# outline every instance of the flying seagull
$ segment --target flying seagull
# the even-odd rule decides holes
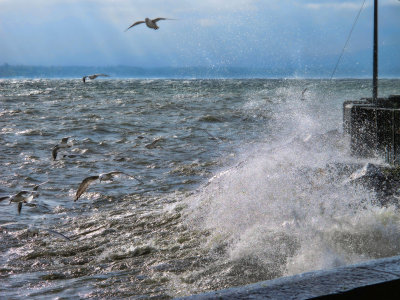
[[[72,236],[67,236],[57,231],[49,229],[40,229],[46,231],[67,241],[72,241],[77,239],[81,236],[89,234],[100,230],[106,227],[106,225],[104,225],[97,227],[98,228],[88,230]]]
[[[53,147],[52,152],[52,156],[53,160],[56,160],[59,149],[66,148],[68,148],[72,146],[72,144],[68,143],[68,139],[71,137],[66,137],[62,138],[60,143]]]
[[[58,152],[59,148],[60,149],[59,145],[57,145],[53,147],[52,152],[52,156],[53,160],[56,160]]]
[[[5,199],[10,199],[9,205],[10,204],[13,202],[18,203],[18,214],[22,213],[21,212],[23,203],[24,203],[29,206],[36,206],[35,204],[31,203],[30,203],[34,197],[37,189],[35,185],[36,190],[32,191],[21,191],[14,195],[7,196],[3,197],[0,198],[0,201],[7,200]]]
[[[47,183],[48,181],[35,185],[32,189],[32,191],[27,191],[23,190],[14,195],[12,195],[0,197],[0,202],[7,199],[10,199],[9,204],[13,203],[11,202],[18,203],[18,213],[19,215],[22,209],[22,205],[24,204],[31,207],[35,207],[37,205],[33,203],[30,203],[33,199],[34,198],[38,196],[38,190],[41,185]]]
[[[100,73],[101,74],[97,74],[87,75],[82,77],[82,81],[85,83],[86,82],[86,78],[88,78],[92,80],[93,80],[100,76],[107,77],[109,77],[109,75]]]
[[[207,133],[209,135],[209,139],[212,140],[218,140],[222,141],[222,139],[217,137],[216,137],[209,132],[205,129],[201,128],[198,128],[198,129],[203,131]]]
[[[133,176],[120,171],[113,171],[108,173],[104,173],[94,176],[90,176],[84,179],[80,184],[78,188],[75,196],[74,201],[77,201],[82,194],[86,191],[90,184],[99,179],[100,183],[102,181],[112,181],[114,177],[114,176],[123,175],[128,176],[126,177],[132,178],[140,182],[140,183],[144,183],[142,181]]]
[[[163,138],[156,138],[154,141],[149,144],[148,144],[144,146],[148,149],[152,149],[157,147],[159,145],[157,144],[164,140]]]
[[[159,28],[156,23],[161,20],[175,20],[173,19],[163,18],[159,18],[153,19],[145,18],[145,20],[143,21],[138,21],[134,23],[125,30],[125,32],[134,26],[138,25],[139,24],[144,23],[148,26],[147,27],[151,28],[155,30],[159,29]]]
[[[306,88],[302,91],[301,100],[305,100],[305,96],[304,98],[306,91],[309,89],[307,88]]]
[[[70,240],[72,239],[63,234],[54,230],[48,229],[42,229],[44,230],[63,239],[68,241],[72,241]]]

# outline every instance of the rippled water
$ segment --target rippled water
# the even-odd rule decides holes
[[[320,81],[316,80],[98,80],[84,84],[79,80],[21,80],[0,80],[0,169],[0,197],[32,188],[41,183],[38,197],[18,214],[16,203],[0,202],[0,296],[7,298],[57,298],[94,297],[170,298],[259,281],[316,269],[322,269],[400,253],[400,219],[397,208],[379,206],[373,193],[358,186],[342,185],[345,176],[337,166],[355,159],[348,156],[346,141],[332,130],[341,130],[343,100],[370,97],[371,83],[365,80]],[[111,182],[94,182],[77,202],[73,201],[78,185],[86,177],[115,170],[133,175],[142,182],[122,176]],[[400,94],[400,80],[381,80],[380,95]],[[59,152],[57,159],[52,159],[51,150],[64,137],[70,137],[71,147]],[[155,147],[146,147],[156,140]]]

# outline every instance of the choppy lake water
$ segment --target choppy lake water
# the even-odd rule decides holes
[[[86,85],[79,80],[0,80],[0,197],[25,190],[44,182],[32,202],[35,206],[24,205],[19,215],[16,203],[0,202],[0,296],[9,299],[28,297],[32,299],[89,297],[100,298],[172,298],[284,276],[312,270],[329,268],[370,259],[400,254],[400,215],[396,207],[378,205],[374,194],[361,186],[343,186],[344,175],[334,165],[356,160],[349,156],[345,140],[318,138],[329,132],[342,131],[342,101],[371,96],[371,82],[366,80],[134,80],[112,79],[89,81]],[[73,201],[78,185],[86,177],[115,170],[134,175],[139,181],[122,176],[111,182],[94,182],[77,201]],[[380,80],[380,96],[400,94],[400,80]],[[71,147],[58,152],[57,160],[52,160],[52,149],[64,137],[70,137]],[[69,241],[54,232],[67,236]]]

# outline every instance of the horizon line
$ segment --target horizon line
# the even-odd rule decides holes
[[[334,79],[372,79],[372,70],[364,70],[348,69],[337,72],[337,76],[331,78],[325,68],[318,66],[314,68],[307,68],[299,70],[292,66],[276,68],[278,67],[234,66],[167,66],[147,67],[127,65],[92,66],[74,65],[12,65],[4,63],[0,65],[0,78],[5,79],[19,78],[22,79],[35,79],[39,78],[48,79],[70,79],[79,78],[90,73],[107,73],[114,78],[133,79],[317,79],[321,80]],[[378,75],[380,79],[399,79],[400,75],[394,70],[387,70]]]

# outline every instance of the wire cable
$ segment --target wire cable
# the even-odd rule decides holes
[[[331,81],[336,71],[342,57],[350,39],[353,31],[355,27],[361,13],[364,7],[366,0],[364,0],[358,13],[354,21],[351,29],[348,36],[344,46],[340,55],[333,71],[330,77]]]

